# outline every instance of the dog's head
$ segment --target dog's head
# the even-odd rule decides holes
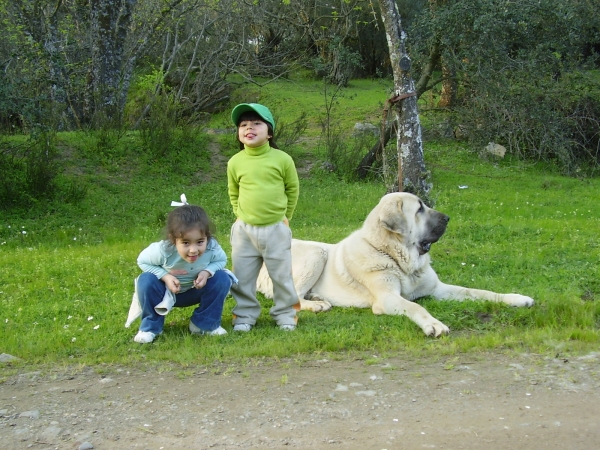
[[[387,231],[392,233],[408,247],[416,247],[420,255],[426,254],[431,249],[431,244],[437,242],[444,233],[449,220],[449,216],[428,207],[417,196],[407,193],[391,193],[384,196],[370,215],[375,215],[380,227]]]

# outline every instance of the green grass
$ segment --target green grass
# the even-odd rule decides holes
[[[190,309],[177,309],[168,316],[164,334],[151,345],[140,345],[131,341],[139,321],[130,329],[124,328],[135,276],[140,272],[135,262],[141,249],[161,237],[161,228],[171,200],[177,200],[183,191],[191,202],[204,205],[217,227],[217,238],[229,255],[228,233],[234,218],[228,202],[224,169],[211,174],[210,180],[195,167],[193,155],[181,159],[188,165],[175,170],[159,170],[154,166],[121,159],[118,168],[73,151],[65,156],[65,168],[87,186],[85,199],[76,203],[63,199],[24,211],[3,212],[0,221],[0,351],[22,358],[13,366],[54,364],[61,365],[161,363],[172,362],[183,367],[216,361],[238,361],[245,364],[271,358],[310,358],[324,354],[334,358],[368,354],[449,355],[467,352],[512,351],[548,354],[585,352],[598,349],[600,317],[600,201],[600,180],[564,178],[550,167],[523,163],[509,158],[495,163],[485,161],[453,141],[425,143],[425,154],[434,185],[432,194],[437,208],[452,217],[446,234],[431,250],[433,265],[444,282],[504,292],[519,292],[537,300],[533,308],[521,309],[492,303],[421,300],[421,304],[451,329],[450,335],[437,339],[425,337],[419,328],[405,317],[375,316],[370,310],[336,308],[320,315],[302,311],[296,333],[281,333],[267,314],[271,301],[263,299],[263,314],[252,333],[210,337],[195,337],[186,332]],[[295,237],[335,243],[357,228],[384,192],[383,184],[374,181],[358,183],[344,182],[322,173],[302,178],[300,200],[291,226]],[[230,331],[233,300],[227,299],[222,325]],[[358,118],[377,108],[378,100],[371,100],[363,112],[353,112]],[[77,135],[64,135],[60,141],[70,148],[77,143]],[[209,138],[201,140],[195,154],[205,155]],[[302,106],[299,94],[298,105],[283,113],[290,115]],[[271,92],[290,88],[270,85]]]
[[[261,103],[269,107],[278,121],[290,122],[298,118],[301,112],[306,112],[309,124],[306,136],[319,136],[321,121],[326,117],[325,98],[329,103],[335,89],[330,86],[326,88],[322,81],[291,78],[274,83],[269,83],[262,87],[248,83],[238,90],[244,93],[234,95],[234,103],[253,102]],[[358,122],[367,122],[379,124],[382,116],[382,109],[385,102],[390,96],[391,88],[389,81],[381,80],[374,81],[368,80],[352,80],[347,88],[343,89],[333,105],[333,110],[336,124],[346,130],[352,131],[352,127]],[[220,114],[216,114],[211,118],[210,125],[215,128],[231,128],[230,109]]]

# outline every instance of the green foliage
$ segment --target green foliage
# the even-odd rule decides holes
[[[11,139],[3,138],[0,142],[0,172],[2,176],[0,183],[0,209],[9,209],[13,207],[29,207],[34,203],[44,200],[53,199],[57,191],[56,179],[58,170],[56,135],[52,132],[39,132],[31,135],[27,140],[16,138]]]
[[[594,174],[600,165],[599,141],[600,107],[598,77],[581,75],[587,69],[597,67],[599,36],[597,31],[600,25],[594,2],[566,2],[559,0],[527,0],[509,4],[503,1],[466,0],[458,2],[439,2],[420,18],[411,37],[413,43],[409,52],[421,67],[429,63],[429,53],[433,43],[439,44],[441,55],[438,65],[444,65],[444,74],[452,74],[456,89],[457,103],[451,106],[451,124],[461,129],[474,147],[482,147],[491,142],[502,144],[514,155],[531,160],[553,161],[566,174]]]
[[[321,52],[319,56],[313,59],[312,63],[316,76],[335,86],[339,86],[346,87],[350,79],[362,65],[361,56],[358,52],[351,49],[344,44],[341,37],[335,36],[328,41],[326,51]]]
[[[530,77],[522,82],[513,81],[502,89],[488,89],[489,85],[483,86],[478,82],[473,84],[480,87],[477,92],[485,91],[487,95],[474,97],[463,107],[457,108],[457,115],[455,119],[468,133],[469,139],[475,147],[483,148],[489,141],[505,145],[513,155],[527,159],[553,161],[568,175],[594,175],[600,167],[600,83],[591,77],[585,77],[579,74],[564,75],[558,80]]]

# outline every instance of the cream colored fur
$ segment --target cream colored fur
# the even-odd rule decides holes
[[[329,310],[332,306],[372,308],[373,313],[405,315],[415,322],[427,335],[438,336],[449,332],[448,327],[429,314],[424,308],[412,301],[421,297],[430,296],[442,300],[483,300],[501,302],[514,306],[531,306],[535,302],[532,298],[517,294],[500,294],[488,291],[451,285],[441,282],[430,264],[429,247],[441,237],[449,220],[448,216],[425,206],[418,197],[407,193],[392,193],[384,196],[368,216],[360,229],[336,244],[297,240],[292,240],[292,260],[294,283],[300,299],[302,309],[316,312]],[[272,297],[272,284],[264,265],[259,275],[257,289],[268,297]]]

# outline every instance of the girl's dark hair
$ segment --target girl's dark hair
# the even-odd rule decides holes
[[[259,120],[267,125],[269,134],[272,136],[269,139],[269,145],[273,148],[279,149],[274,140],[274,131],[271,125],[266,121],[257,113],[253,111],[247,111],[240,115],[237,125],[238,129],[241,122],[244,121],[250,121]],[[236,128],[236,138],[238,139],[240,151],[244,149],[244,145],[239,139],[239,135]]]
[[[214,226],[203,208],[193,205],[184,205],[176,208],[169,213],[167,217],[165,234],[167,239],[174,245],[177,238],[181,238],[188,230],[197,229],[201,231],[207,239],[207,241],[211,239],[214,233]]]

